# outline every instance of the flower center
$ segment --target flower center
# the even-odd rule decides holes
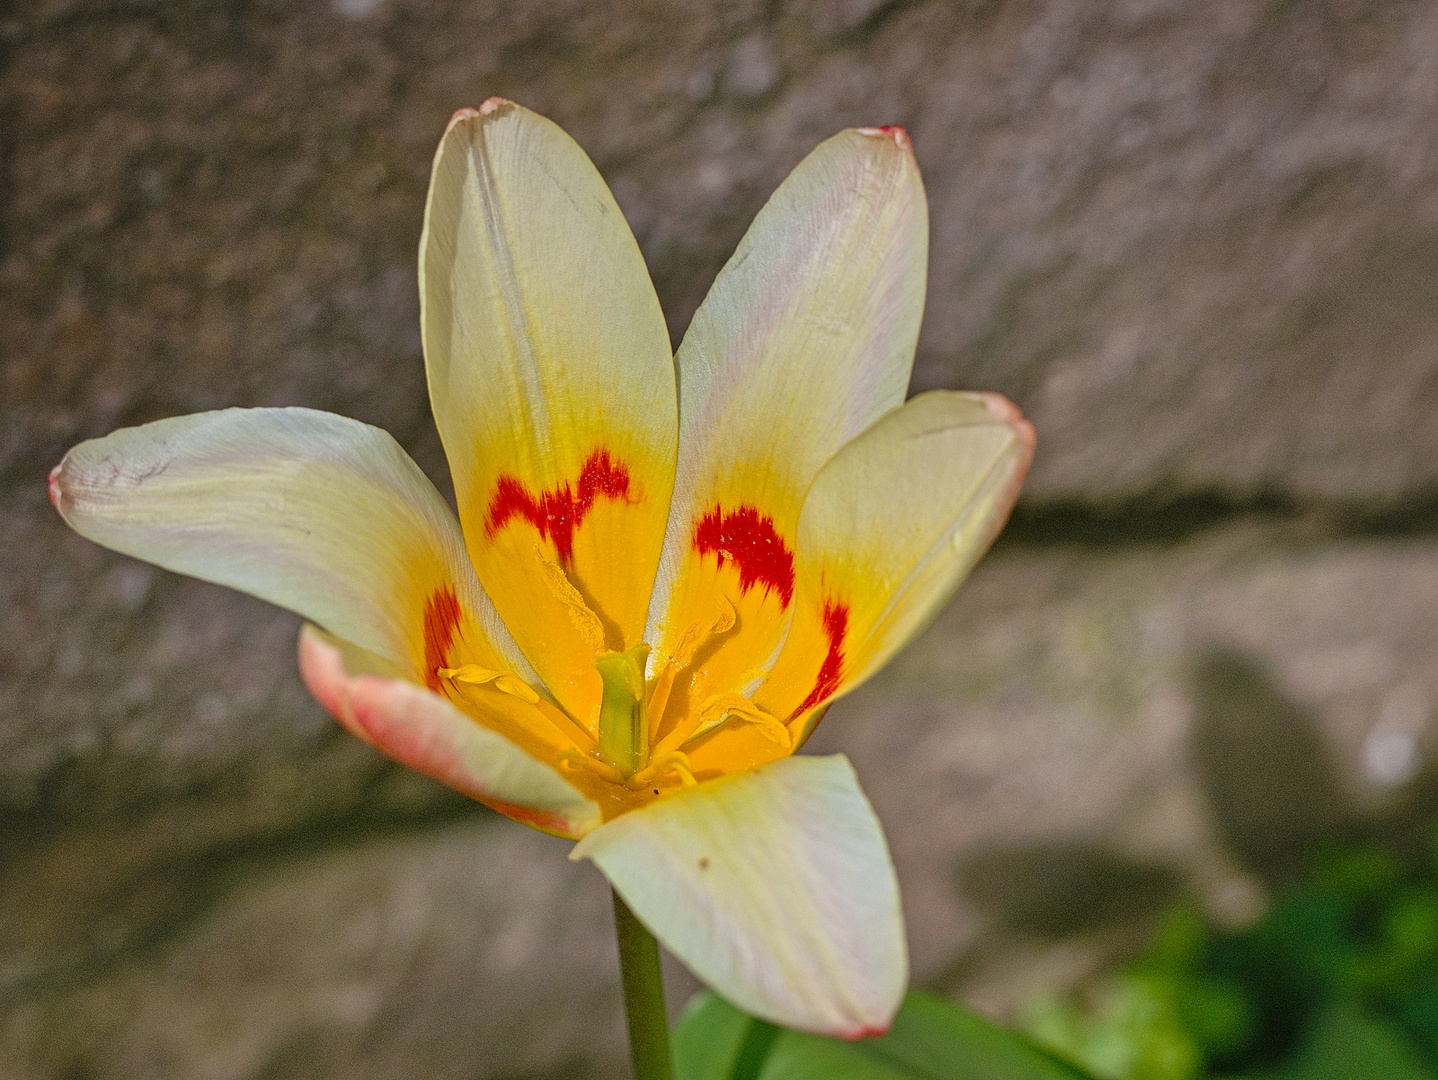
[[[668,716],[676,680],[683,675],[706,644],[735,627],[736,613],[731,601],[716,594],[711,612],[682,634],[672,649],[662,656],[652,679],[645,676],[652,647],[643,642],[626,650],[605,650],[605,629],[563,567],[540,546],[541,577],[551,593],[562,602],[576,630],[597,654],[593,663],[602,684],[596,732],[544,699],[515,675],[470,664],[435,667],[434,675],[461,695],[497,690],[533,705],[551,733],[543,739],[553,748],[556,735],[560,748],[550,750],[561,769],[580,770],[632,791],[677,784],[687,787],[697,783],[687,752],[731,722],[751,724],[787,752],[794,746],[788,727],[739,693],[720,693],[684,709],[685,715]]]
[[[594,756],[566,755],[565,760],[637,789],[673,773],[685,787],[696,783],[686,750],[732,719],[756,725],[762,733],[786,750],[792,749],[792,735],[785,725],[739,693],[718,694],[708,699],[696,712],[680,719],[662,739],[656,739],[679,664],[672,660],[647,684],[643,670],[651,648],[643,643],[627,651],[606,653],[594,661],[603,683],[603,696],[600,709],[598,741]],[[725,629],[732,624],[732,606],[714,625]]]

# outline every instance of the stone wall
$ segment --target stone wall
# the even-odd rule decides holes
[[[0,935],[0,1075],[30,1078],[503,1078],[625,1075],[606,890],[596,872],[563,860],[564,845],[486,814],[346,738],[305,695],[293,670],[294,619],[263,604],[114,556],[67,532],[45,502],[44,475],[70,444],[125,424],[225,405],[309,404],[389,428],[443,486],[444,465],[425,401],[413,263],[430,156],[451,111],[501,93],[554,117],[592,154],[634,227],[677,336],[756,209],[804,152],[843,125],[901,123],[910,129],[932,203],[930,290],[914,385],[994,389],[1011,395],[1037,423],[1040,452],[1014,524],[942,619],[883,675],[832,710],[814,746],[850,754],[886,826],[902,879],[917,979],[1002,1015],[1036,987],[1075,981],[1141,937],[1146,916],[1181,894],[1242,920],[1314,838],[1336,831],[1407,831],[1435,807],[1432,717],[1438,679],[1438,7],[1415,0],[1113,0],[544,2],[35,0],[0,15]]]

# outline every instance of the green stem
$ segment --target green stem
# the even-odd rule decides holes
[[[672,1080],[672,1066],[658,945],[654,937],[636,918],[618,894],[613,892],[613,901],[634,1076],[635,1080]]]

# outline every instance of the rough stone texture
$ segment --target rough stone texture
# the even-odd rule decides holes
[[[232,403],[318,402],[385,424],[437,466],[417,371],[413,254],[429,157],[447,115],[498,92],[554,115],[595,157],[631,218],[678,332],[762,199],[811,145],[846,123],[904,122],[911,128],[934,208],[931,286],[918,383],[998,388],[1030,409],[1042,436],[1032,495],[1083,500],[1216,491],[1242,501],[1266,492],[1370,502],[1432,491],[1438,454],[1438,10],[1425,3],[1124,2],[759,4],[563,3],[121,4],[48,2],[7,22],[4,281],[5,396],[28,407],[0,428],[0,466],[29,473],[77,437],[157,414]]]
[[[804,3],[307,3],[40,0],[0,13],[0,772],[0,1075],[23,1077],[620,1076],[605,890],[548,840],[501,824],[344,737],[304,695],[293,672],[294,619],[242,597],[145,568],[69,535],[46,504],[42,477],[71,443],[127,423],[223,405],[307,404],[384,425],[444,484],[420,360],[413,260],[431,152],[450,112],[498,92],[554,116],[592,153],[635,228],[677,336],[766,194],[814,143],[845,124],[904,123],[911,129],[931,200],[931,287],[915,382],[1009,392],[1038,423],[1041,448],[1016,531],[925,639],[827,720],[814,746],[850,752],[886,821],[901,871],[918,977],[1002,1014],[1037,984],[1076,979],[1141,935],[1146,912],[1186,890],[1226,917],[1243,918],[1313,836],[1340,829],[1401,830],[1432,811],[1438,393],[1438,8],[1415,0],[1301,2],[814,0]]]
[[[79,983],[31,996],[0,1021],[0,1072],[17,1080],[53,1076],[188,1078],[429,1077],[624,1076],[616,955],[604,883],[592,869],[565,861],[566,844],[497,821],[480,819],[438,831],[341,847],[234,879],[217,905],[152,951],[128,958]]]

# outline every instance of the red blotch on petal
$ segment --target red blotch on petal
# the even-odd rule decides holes
[[[429,689],[438,692],[441,684],[436,669],[448,666],[448,656],[460,619],[460,609],[457,597],[452,587],[445,586],[432,594],[425,603],[423,621],[425,659],[424,678]]]
[[[775,529],[772,518],[761,514],[751,506],[743,505],[731,513],[724,513],[720,506],[716,505],[696,522],[692,543],[699,555],[716,554],[720,568],[731,560],[740,574],[740,590],[745,593],[758,584],[778,594],[785,609],[790,604],[794,590],[794,556]]]
[[[828,648],[812,690],[790,717],[791,721],[822,702],[837,690],[841,682],[844,657],[843,646],[848,626],[849,609],[847,605],[832,601],[826,601],[823,610],[823,625],[828,641]]]
[[[496,483],[486,517],[485,529],[487,538],[491,539],[512,519],[518,517],[534,526],[542,537],[553,541],[560,563],[571,564],[573,556],[573,535],[600,496],[616,500],[628,499],[630,490],[630,475],[622,463],[614,462],[606,450],[597,450],[587,458],[574,487],[566,482],[535,497],[521,481],[510,475],[501,475]]]

